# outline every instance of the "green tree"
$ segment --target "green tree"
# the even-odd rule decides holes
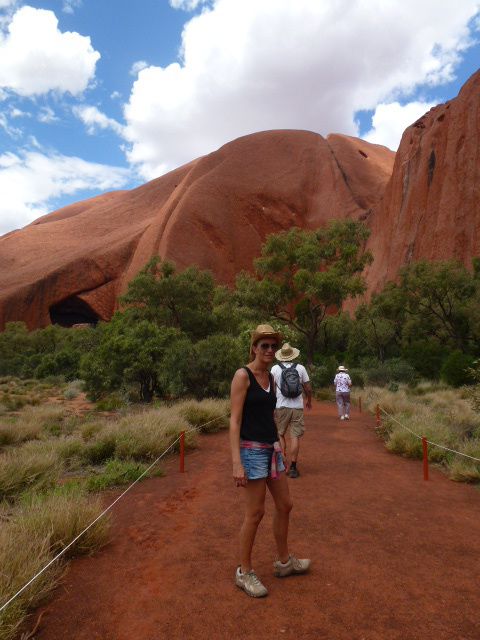
[[[103,326],[100,344],[95,350],[83,357],[81,364],[81,375],[85,382],[87,391],[90,397],[97,399],[107,392],[133,385],[137,387],[139,398],[145,402],[150,402],[155,395],[163,395],[165,390],[162,386],[163,361],[176,341],[185,337],[178,329],[167,327],[160,327],[156,324],[147,320],[137,321],[127,315],[117,313],[109,324]]]
[[[200,339],[210,334],[214,328],[214,321],[213,310],[215,290],[215,283],[210,272],[200,270],[196,267],[190,267],[179,273],[172,262],[164,262],[157,256],[152,259],[129,284],[127,293],[122,297],[121,302],[130,307],[131,313],[138,319],[143,319],[155,323],[159,326],[173,327],[183,331],[193,339]]]
[[[475,348],[474,329],[472,325],[470,309],[475,300],[478,302],[479,288],[474,276],[463,265],[454,261],[436,262],[418,261],[401,270],[398,286],[403,297],[407,319],[403,332],[404,340],[416,340],[433,336],[438,341],[464,353],[469,353]]]
[[[262,250],[261,257],[255,261],[255,276],[243,272],[236,280],[236,303],[257,313],[259,317],[276,319],[294,328],[305,340],[308,363],[312,363],[320,331],[328,313],[332,314],[339,310],[346,299],[361,294],[366,288],[361,274],[366,264],[371,263],[372,255],[363,248],[370,231],[361,223],[347,219],[347,221],[333,221],[326,227],[311,232],[296,228],[268,236]]]

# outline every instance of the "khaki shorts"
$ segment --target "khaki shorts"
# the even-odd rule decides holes
[[[274,414],[279,436],[284,436],[289,426],[290,426],[290,436],[301,437],[305,431],[304,422],[304,414],[303,409],[299,409],[282,407],[275,410]]]

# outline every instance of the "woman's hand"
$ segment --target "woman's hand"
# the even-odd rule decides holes
[[[245,473],[244,466],[240,463],[235,463],[233,466],[233,478],[237,487],[243,486],[244,487],[247,483],[247,479]]]

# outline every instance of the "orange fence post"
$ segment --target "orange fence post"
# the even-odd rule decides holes
[[[422,437],[423,455],[423,467],[424,481],[428,481],[429,477],[428,456],[428,445],[426,437]]]
[[[381,426],[380,409],[379,405],[377,403],[376,408],[376,426],[379,427]]]
[[[185,431],[180,432],[180,473],[184,473],[185,470],[184,463],[185,439]]]
[[[362,399],[360,395],[358,402],[359,409],[359,413],[362,413]]]

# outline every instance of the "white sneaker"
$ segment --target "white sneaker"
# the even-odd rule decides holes
[[[345,420],[345,418],[342,414],[342,416],[340,416],[340,420]]]
[[[347,420],[349,420],[349,416],[350,415],[346,414],[344,419]]]
[[[237,569],[235,579],[236,586],[242,589],[251,597],[263,597],[267,595],[268,591],[264,585],[261,582],[253,570],[242,574],[240,566]]]
[[[289,560],[284,564],[279,561],[274,562],[274,572],[275,576],[280,577],[285,577],[296,574],[297,575],[306,573],[310,567],[311,561],[310,559],[298,559],[291,555],[290,554]]]

